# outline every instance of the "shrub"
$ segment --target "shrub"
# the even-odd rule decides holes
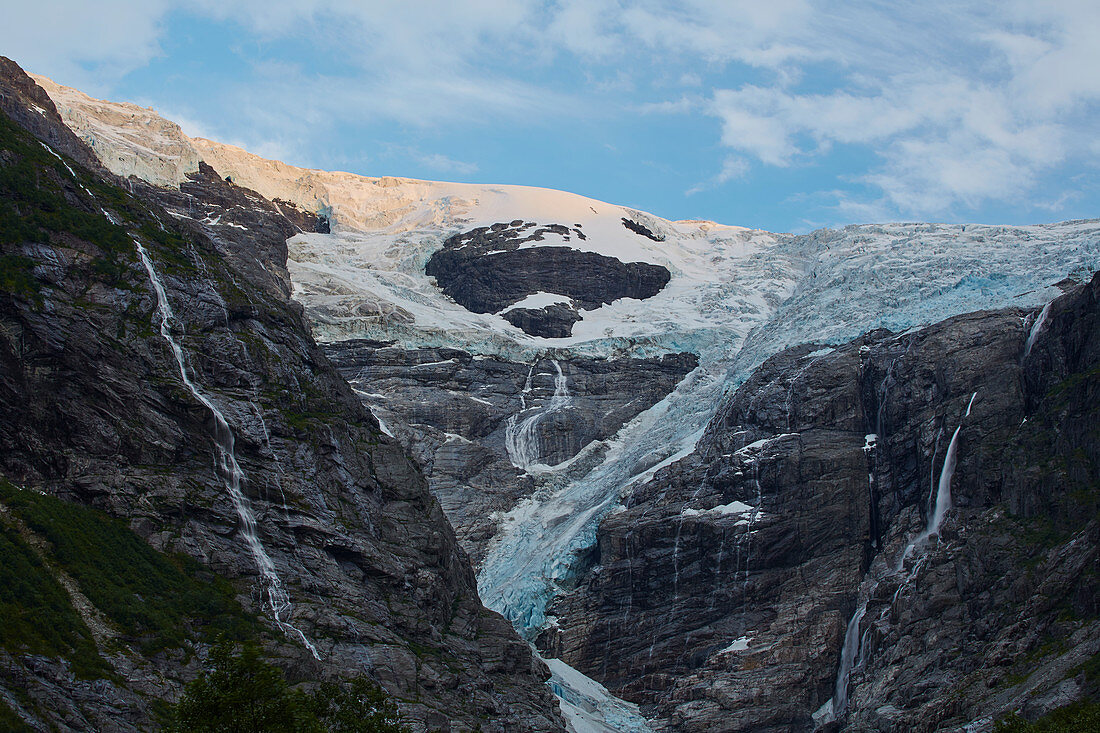
[[[294,731],[300,733],[331,731],[335,733],[403,733],[407,729],[399,723],[396,708],[376,684],[362,675],[343,683],[325,682],[313,694],[289,687],[280,669],[264,660],[256,644],[246,643],[239,648],[223,638],[212,649],[208,660],[209,668],[186,687],[184,694],[174,709],[170,730],[176,733],[276,733]]]

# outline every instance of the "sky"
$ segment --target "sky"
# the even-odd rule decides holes
[[[792,233],[864,222],[921,221],[1020,224],[1100,217],[1100,3],[1095,0],[974,1],[802,0],[411,0],[383,2],[372,0],[96,0],[1,0],[0,52],[26,68],[96,97],[151,106],[192,135],[235,144],[258,154],[306,167],[437,180],[531,185],[566,190],[674,219],[705,219]]]

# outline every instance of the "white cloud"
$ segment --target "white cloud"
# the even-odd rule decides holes
[[[1100,67],[1100,6],[1066,2],[1038,11],[1025,5],[1014,6],[1011,22],[975,36],[967,35],[981,15],[976,5],[945,16],[942,23],[927,27],[917,25],[901,47],[873,42],[863,52],[838,40],[833,48],[846,62],[826,93],[780,82],[770,86],[751,85],[714,90],[708,112],[721,121],[723,145],[773,166],[794,166],[831,151],[836,144],[861,146],[873,152],[881,163],[856,178],[879,189],[884,200],[873,205],[903,214],[942,215],[958,207],[976,208],[990,201],[1017,202],[1032,194],[1041,176],[1085,151],[1090,135],[1082,133],[1089,116],[1074,119],[1070,113],[1095,109],[1100,93],[1100,77],[1092,71]],[[876,40],[885,28],[864,28],[868,36]],[[854,211],[854,203],[846,198],[843,206]],[[914,55],[913,44],[924,50]]]
[[[874,187],[878,198],[859,201],[855,192],[833,197],[839,210],[939,216],[992,201],[1013,202],[1035,195],[1040,181],[1068,161],[1095,168],[1100,151],[1093,130],[1100,100],[1100,3],[1090,0],[933,0],[910,5],[864,0],[841,4],[818,0],[480,0],[397,3],[380,0],[102,0],[9,4],[0,36],[4,51],[28,68],[104,96],[116,80],[160,55],[166,14],[226,22],[238,27],[245,72],[217,90],[231,117],[209,106],[189,109],[188,129],[221,130],[232,121],[235,137],[298,156],[334,129],[366,119],[386,119],[417,128],[507,124],[547,130],[566,117],[628,121],[640,111],[712,116],[719,123],[723,168],[692,192],[750,175],[749,160],[789,170],[858,148],[858,162],[837,181]],[[468,174],[470,165],[439,153],[435,169]],[[1062,191],[1042,191],[1045,200],[1065,199]]]
[[[453,159],[445,155],[437,153],[424,153],[415,149],[409,149],[409,155],[422,165],[432,170],[450,174],[468,175],[477,172],[479,168],[476,164]]]
[[[96,2],[77,2],[61,0],[37,0],[33,2],[7,2],[3,10],[3,21],[0,25],[0,50],[27,70],[50,77],[63,84],[77,86],[92,94],[101,94],[123,75],[146,64],[160,52],[159,40],[161,19],[169,5],[169,0],[153,0],[137,3],[126,0],[100,0]]]
[[[750,164],[742,158],[735,156],[728,156],[723,162],[722,168],[715,176],[708,180],[695,185],[685,191],[685,196],[691,196],[701,192],[715,188],[730,181],[745,178],[750,169]]]

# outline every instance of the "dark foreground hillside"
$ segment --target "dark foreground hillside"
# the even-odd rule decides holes
[[[294,683],[366,673],[392,694],[413,729],[558,731],[563,725],[543,680],[547,672],[504,620],[480,605],[468,559],[417,469],[361,405],[312,339],[299,307],[289,301],[285,238],[300,228],[324,226],[306,213],[286,211],[203,170],[176,192],[111,177],[59,119],[49,98],[6,58],[0,64],[0,566],[0,721],[21,721],[37,730],[142,730],[154,728],[219,634],[258,639]],[[188,384],[163,330],[155,276],[172,311],[166,334],[180,346]]]

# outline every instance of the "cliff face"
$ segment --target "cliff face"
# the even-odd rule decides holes
[[[549,338],[568,338],[575,322],[581,319],[578,309],[593,310],[622,298],[647,299],[657,294],[671,280],[668,268],[644,262],[625,263],[614,257],[562,247],[524,248],[525,244],[543,240],[547,234],[559,235],[566,244],[574,237],[585,241],[587,237],[579,225],[572,228],[559,224],[540,226],[534,222],[515,221],[498,223],[450,236],[426,263],[425,273],[435,278],[443,292],[474,313],[491,313],[505,310],[504,317],[527,334]],[[510,307],[540,293],[554,294],[565,302],[535,307]]]
[[[407,448],[422,468],[476,568],[480,568],[488,544],[497,531],[501,516],[541,489],[589,469],[607,451],[607,442],[624,424],[665,397],[698,362],[692,354],[677,354],[647,359],[594,359],[575,356],[539,359],[527,364],[445,348],[404,349],[398,346],[351,340],[325,344],[326,353],[369,407]],[[549,466],[562,466],[552,473]]]
[[[796,347],[769,358],[720,410],[692,455],[660,472],[600,526],[597,564],[573,592],[552,605],[556,625],[540,639],[540,645],[635,702],[668,729],[698,731],[845,729],[875,731],[990,729],[994,718],[1017,708],[1033,715],[1097,691],[1094,665],[1100,648],[1098,566],[1100,329],[1099,278],[1055,300],[1041,315],[1013,310],[963,315],[909,334],[873,332],[840,348]],[[945,481],[952,508],[928,537]]]
[[[48,98],[6,59],[0,81],[4,226],[0,245],[5,267],[0,303],[0,470],[10,483],[108,512],[159,553],[191,557],[233,584],[230,596],[258,617],[267,648],[296,681],[366,671],[396,697],[416,729],[557,730],[563,725],[543,681],[549,674],[504,620],[480,605],[470,564],[419,470],[366,410],[312,339],[300,307],[289,301],[285,239],[299,229],[322,228],[324,222],[226,182],[204,166],[177,190],[111,178],[60,120]],[[96,637],[110,671],[74,674],[71,663],[6,644],[0,686],[8,706],[36,724],[68,729],[135,730],[154,725],[155,697],[172,698],[197,668],[188,650],[206,648],[198,635],[173,650],[150,655],[104,612],[77,580],[69,595]],[[9,521],[33,545],[37,530],[16,518]],[[166,304],[172,312],[165,331],[180,348],[178,361],[161,326]]]

